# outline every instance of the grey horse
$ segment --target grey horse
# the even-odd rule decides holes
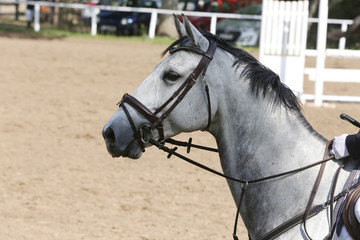
[[[206,129],[215,137],[218,147],[221,164],[224,174],[241,179],[256,179],[302,167],[322,159],[327,140],[314,130],[302,114],[299,102],[290,89],[279,81],[279,77],[243,50],[232,47],[214,36],[200,33],[184,16],[183,24],[175,16],[175,24],[181,39],[178,44],[185,47],[195,48],[204,53],[209,49],[209,40],[217,41],[217,48],[211,61],[206,68],[205,78],[198,77],[191,89],[161,123],[161,132],[157,127],[147,132],[147,137],[152,139],[169,138],[183,132],[189,132]],[[137,131],[150,123],[146,112],[156,112],[158,117],[169,109],[169,105],[157,112],[164,102],[177,91],[204,56],[192,51],[180,50],[172,53],[157,66],[132,95],[133,99],[120,103],[121,106],[114,114],[102,130],[109,153],[115,157],[140,158],[145,147],[151,146],[149,142],[140,143]],[[319,170],[318,166],[298,173],[249,185],[243,197],[240,214],[251,238],[258,239],[287,220],[304,211]],[[313,204],[321,204],[329,200],[334,174],[343,161],[328,161]],[[313,239],[322,239],[328,234],[330,227],[329,210],[327,209],[307,220],[307,231]],[[278,239],[307,239],[302,223],[296,225],[276,238]],[[350,160],[340,172],[335,194],[340,193],[355,162]],[[238,203],[244,187],[238,182],[227,180],[236,205]],[[130,101],[139,101],[147,109],[140,111]],[[204,84],[208,86],[211,105],[209,104]]]

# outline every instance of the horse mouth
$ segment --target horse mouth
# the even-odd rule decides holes
[[[142,153],[141,149],[135,146],[133,146],[133,142],[132,142],[123,150],[119,149],[119,147],[115,144],[106,142],[106,146],[109,154],[114,158],[122,157],[126,158],[137,159],[141,157]]]
[[[125,152],[126,155],[125,151],[121,151],[115,144],[107,143],[106,141],[106,146],[109,154],[113,157],[115,158],[118,157],[122,156]]]

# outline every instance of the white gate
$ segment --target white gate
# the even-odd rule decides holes
[[[280,80],[288,86],[300,97],[303,93],[303,81],[305,61],[305,55],[307,31],[309,0],[297,1],[287,1],[263,0],[262,18],[259,55],[260,62],[274,71],[280,76]]]

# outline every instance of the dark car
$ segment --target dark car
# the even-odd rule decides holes
[[[114,32],[118,35],[137,35],[141,33],[142,26],[149,27],[151,17],[151,13],[127,12],[101,10],[97,17],[97,21],[98,29],[100,33]],[[125,6],[134,7],[138,7],[161,8],[161,0],[142,0],[137,4],[131,2],[133,1],[128,1],[128,4]],[[118,5],[124,6],[121,1]]]
[[[232,44],[240,46],[258,46],[260,37],[261,24],[260,20],[244,19],[226,19],[221,21],[217,24],[216,33],[219,36],[223,39]],[[261,15],[261,5],[250,5],[246,7],[238,10],[237,13],[241,14],[256,15]]]

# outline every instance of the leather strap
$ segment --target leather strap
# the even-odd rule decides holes
[[[171,54],[178,51],[182,50],[191,51],[204,56],[205,57],[206,57],[211,61],[213,58],[213,53],[212,55],[209,51],[206,53],[201,50],[202,49],[192,47],[182,46],[183,47],[171,48],[169,51],[170,55]],[[212,46],[209,46],[209,50],[211,47]]]
[[[323,163],[322,163],[316,180],[312,191],[307,205],[306,208],[305,213],[303,217],[304,228],[305,232],[309,239],[311,239],[311,238],[308,233],[306,227],[306,222],[310,214],[311,207],[316,194],[322,178],[326,163],[327,162]]]
[[[243,184],[242,188],[241,192],[242,191],[240,196],[238,205],[237,206],[237,210],[235,220],[234,222],[233,237],[234,240],[239,240],[237,234],[236,235],[237,229],[238,219],[240,214],[240,210],[243,198],[245,194],[245,192],[248,186],[248,182],[247,182]]]
[[[134,134],[134,139],[136,139],[139,145],[142,149],[143,152],[145,148],[144,147],[144,143],[142,142],[138,132],[136,129],[135,125],[125,105],[123,103],[121,106],[126,115],[128,119]]]
[[[211,115],[212,117],[211,108],[211,100],[210,93],[208,85],[206,81],[206,78],[205,73],[207,69],[207,66],[204,70],[202,75],[203,83],[205,87],[205,92],[207,97],[208,105],[208,123],[205,129],[201,130],[204,131],[205,131],[209,129],[211,122]]]
[[[305,211],[299,214],[285,222],[261,237],[261,240],[268,240],[273,239],[293,227],[302,222],[304,223],[304,229],[306,234],[309,239],[311,239],[306,229],[306,220],[314,216],[323,210],[325,206],[321,205],[312,206],[312,204],[316,194],[321,181],[325,167],[327,161],[323,161],[328,159],[329,153],[329,148],[332,144],[332,140],[327,143],[324,153],[323,158],[320,169],[308,201]]]
[[[273,239],[278,236],[300,223],[303,222],[303,217],[305,213],[304,211],[296,216],[288,220],[274,229],[269,232],[260,238],[262,240],[268,240]],[[322,204],[317,205],[311,208],[308,218],[312,218],[311,217],[316,215],[327,207],[331,202],[331,200],[328,200],[328,201]],[[358,183],[345,189],[340,193],[336,196],[334,198],[334,202],[335,202],[347,195],[351,191],[357,187],[359,187],[360,189],[360,183]],[[328,235],[327,237],[324,239],[328,239]]]
[[[204,52],[197,48],[188,47],[184,46],[175,48],[172,48],[168,51],[171,53],[182,50],[191,51],[196,53],[202,55],[202,57],[200,61],[191,74],[187,78],[181,86],[175,91],[171,97],[154,112],[152,112],[144,105],[134,97],[128,94],[125,94],[120,102],[118,103],[119,107],[122,107],[131,125],[135,137],[143,151],[145,148],[144,143],[139,133],[135,126],[134,122],[131,117],[124,104],[124,103],[128,103],[130,105],[143,115],[151,123],[150,127],[153,129],[157,129],[159,133],[159,142],[163,142],[165,140],[162,122],[163,122],[175,108],[183,99],[196,82],[196,81],[202,72],[205,77],[205,72],[215,53],[217,46],[216,42],[210,39],[209,44],[208,52]],[[205,87],[205,91],[207,95],[208,103],[208,107],[209,111],[207,128],[209,127],[211,120],[211,106],[209,92],[207,85]],[[171,104],[165,112],[159,117],[156,116],[169,105]]]
[[[156,141],[151,139],[150,143],[162,150],[169,153],[168,158],[174,155],[189,163],[212,173],[230,180],[244,184],[243,186],[243,190],[240,197],[237,209],[236,217],[234,227],[233,238],[237,239],[236,233],[237,221],[239,214],[240,209],[243,196],[245,192],[244,187],[249,185],[253,183],[261,182],[287,175],[294,173],[300,172],[320,164],[324,165],[325,162],[330,161],[334,157],[326,157],[328,153],[326,152],[324,155],[324,159],[309,165],[293,170],[257,179],[249,180],[239,179],[226,175],[208,167],[200,163],[186,157],[176,152],[176,147],[175,149],[171,149],[160,143]],[[262,240],[266,240],[273,239],[288,230],[304,221],[305,211],[287,221],[269,232],[260,238]],[[330,200],[326,202],[312,207],[311,207],[307,214],[307,218],[314,216],[326,208],[330,204]],[[335,197],[334,196],[334,201],[337,201],[356,186],[351,186],[343,191]],[[179,146],[190,146],[185,143],[180,142]],[[171,141],[167,142],[174,143],[177,145],[177,142]],[[330,142],[327,146],[331,146]]]
[[[334,196],[336,187],[339,175],[339,174],[341,170],[344,166],[344,164],[341,164],[338,168],[335,174],[334,179],[334,180],[331,191],[330,204],[330,223],[331,229],[329,233],[325,238],[326,239],[331,239],[333,234],[333,228],[335,228],[334,223],[334,201],[335,203]]]
[[[315,197],[322,178],[324,171],[326,163],[325,161],[324,163],[322,163],[317,177],[312,191],[307,205],[306,207],[303,221],[304,225],[304,230],[308,238],[311,239],[307,231],[306,224],[306,222],[309,216],[310,211],[313,201]],[[332,146],[332,142],[333,142],[332,140],[327,143],[327,144],[324,152],[323,159],[326,159],[329,155],[329,147]]]
[[[122,101],[118,104],[121,105],[123,105],[124,101],[125,102],[129,104],[138,111],[151,122],[154,123],[158,121],[158,119],[148,108],[135,98],[132,96],[126,93],[123,97]]]
[[[169,108],[159,119],[159,121],[163,121],[181,101],[188,92],[196,82],[197,79],[201,73],[205,74],[207,67],[211,60],[215,52],[217,45],[215,41],[209,41],[209,48],[206,53],[203,52],[199,49],[187,47],[179,47],[169,52],[172,53],[181,50],[185,50],[192,51],[199,54],[203,55],[198,65],[188,77],[186,80],[180,87],[160,108],[156,110],[154,114],[157,114],[165,107],[174,99],[179,95],[173,104]]]
[[[269,232],[262,237],[261,240],[270,240],[275,238],[302,222],[304,218],[305,212],[303,212],[299,214],[288,220],[274,229]],[[321,204],[309,208],[311,209],[308,212],[308,218],[310,218],[316,215],[326,208]]]
[[[159,131],[159,135],[160,139],[164,139],[164,136],[162,123],[155,114],[152,113],[148,108],[135,98],[132,96],[126,93],[127,94],[124,94],[123,98],[119,104],[119,106],[123,107],[125,113],[128,119],[131,124],[135,139],[138,141],[139,145],[142,149],[143,153],[145,150],[145,146],[134,124],[130,114],[129,113],[124,107],[124,103],[128,103],[130,105],[138,111],[146,118],[150,121],[152,129],[153,128],[157,128]]]
[[[344,206],[343,215],[344,224],[350,236],[355,240],[360,240],[360,224],[357,220],[356,216],[355,215],[355,206],[356,202],[360,197],[360,184],[358,187],[351,192],[347,198]]]

